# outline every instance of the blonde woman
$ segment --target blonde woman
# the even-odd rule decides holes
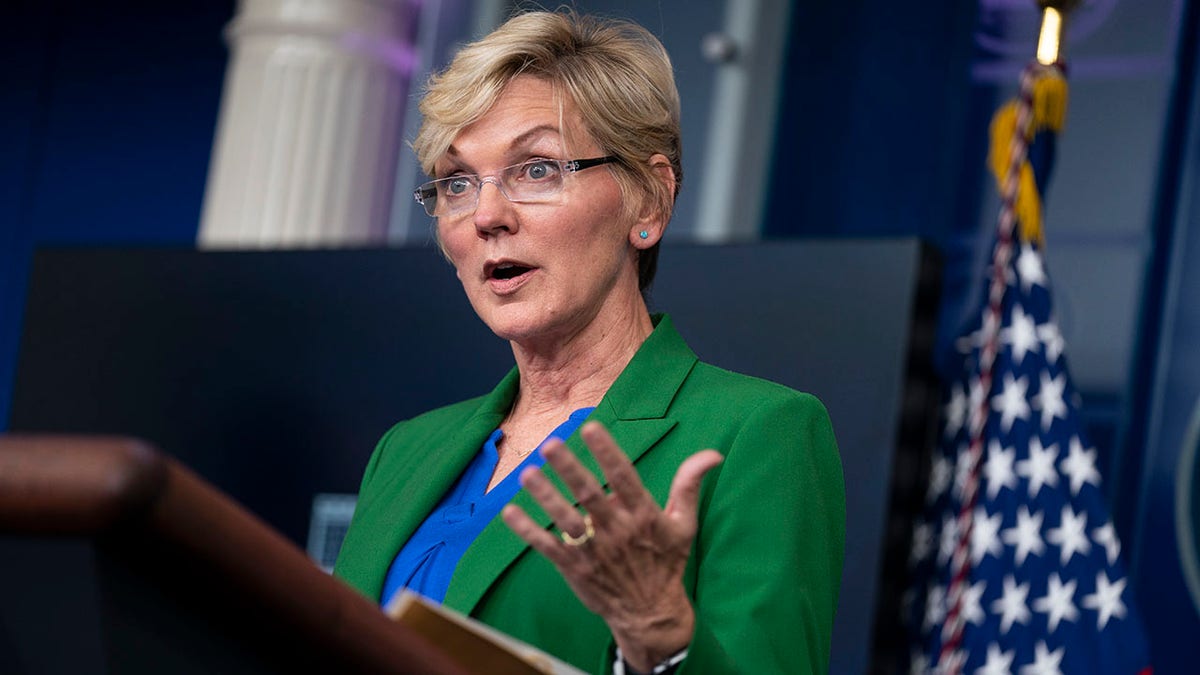
[[[431,179],[414,193],[435,221],[439,241],[477,315],[514,350],[515,368],[488,394],[399,423],[384,435],[366,468],[357,509],[335,573],[384,604],[401,587],[415,590],[589,671],[634,673],[815,672],[826,671],[843,556],[844,494],[840,464],[828,416],[815,397],[699,362],[665,315],[651,316],[643,299],[681,181],[678,97],[667,53],[654,37],[636,25],[563,13],[533,12],[517,15],[487,37],[462,49],[447,69],[430,80],[420,108],[425,120],[413,147]]]

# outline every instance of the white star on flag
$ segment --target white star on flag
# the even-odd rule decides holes
[[[1069,506],[1063,506],[1060,526],[1047,531],[1046,540],[1060,547],[1061,555],[1061,564],[1065,565],[1076,552],[1085,555],[1090,551],[1091,544],[1085,533],[1087,514],[1084,510],[1077,514]]]
[[[971,532],[970,550],[973,563],[978,565],[988,553],[998,558],[1002,551],[1002,546],[997,536],[1002,523],[1003,513],[998,513],[989,517],[984,507],[977,507]]]
[[[1043,518],[1042,512],[1031,515],[1026,505],[1022,504],[1017,511],[1017,522],[1015,526],[1003,532],[1002,537],[1005,543],[1015,548],[1014,559],[1018,566],[1023,564],[1029,554],[1040,555],[1044,552],[1045,546],[1040,534]]]
[[[1053,365],[1057,363],[1065,347],[1065,343],[1057,323],[1052,321],[1038,325],[1037,330],[1038,337],[1043,346],[1043,353],[1048,364]]]
[[[1052,573],[1048,579],[1047,595],[1034,600],[1034,610],[1046,614],[1049,632],[1053,634],[1061,620],[1074,621],[1078,618],[1078,611],[1073,602],[1077,581],[1073,579],[1064,584],[1061,580],[1058,573]]]
[[[1002,393],[992,398],[992,408],[1001,414],[1001,430],[1006,433],[1010,431],[1016,419],[1028,419],[1030,412],[1030,407],[1026,397],[1028,385],[1024,377],[1014,380],[1011,374],[1006,372],[1004,376]]]
[[[1008,633],[1014,623],[1026,624],[1030,618],[1030,613],[1026,603],[1029,590],[1029,583],[1018,585],[1012,575],[1007,575],[1003,581],[1003,591],[1002,596],[993,602],[992,607],[993,612],[1001,613],[1000,627],[1001,633]]]
[[[1011,344],[1014,362],[1018,364],[1022,363],[1027,353],[1039,344],[1033,319],[1024,313],[1019,305],[1015,305],[1012,311],[1012,318],[1011,327],[1003,329],[999,333],[1001,344]]]
[[[1016,268],[1023,288],[1027,293],[1033,285],[1044,286],[1046,281],[1046,276],[1041,256],[1028,243],[1024,243],[1021,248],[1021,252],[1016,261]]]
[[[1107,522],[1102,526],[1092,531],[1092,537],[1096,543],[1104,547],[1108,564],[1112,565],[1116,563],[1120,550],[1120,544],[1117,538],[1114,526],[1111,522]]]
[[[1017,477],[1013,469],[1016,453],[1014,448],[1002,448],[998,440],[991,440],[988,445],[987,459],[983,468],[988,498],[994,500],[1005,486],[1011,490],[1016,490]]]
[[[1044,449],[1038,436],[1032,436],[1029,442],[1029,458],[1016,463],[1016,470],[1018,475],[1028,480],[1028,493],[1031,498],[1036,497],[1043,486],[1053,487],[1057,485],[1059,475],[1055,467],[1055,463],[1058,453],[1057,447],[1053,445]]]
[[[1041,421],[1041,427],[1043,431],[1048,431],[1055,418],[1066,419],[1067,415],[1066,403],[1063,397],[1066,385],[1066,376],[1060,373],[1058,377],[1051,379],[1047,371],[1042,371],[1040,375],[1040,386],[1039,393],[1033,397],[1032,402],[1034,408],[1040,411]]]
[[[987,659],[984,665],[975,671],[975,675],[1011,675],[1011,667],[1015,654],[1015,650],[1011,650],[1007,652],[1003,652],[997,643],[988,644]]]
[[[1062,647],[1051,652],[1044,641],[1039,641],[1035,646],[1035,658],[1034,663],[1021,668],[1020,675],[1061,675],[1060,666],[1066,649]]]
[[[970,586],[963,592],[962,599],[962,615],[966,621],[976,625],[982,625],[986,619],[981,603],[982,597],[986,589],[986,581],[978,581]]]
[[[1061,463],[1062,472],[1070,478],[1071,495],[1077,495],[1084,484],[1091,484],[1098,487],[1100,482],[1100,475],[1095,466],[1096,454],[1094,450],[1085,450],[1078,436],[1072,436],[1069,445],[1069,454]]]
[[[1126,613],[1126,608],[1121,599],[1121,595],[1126,585],[1127,580],[1123,578],[1114,583],[1110,582],[1105,571],[1097,572],[1095,593],[1084,597],[1081,604],[1086,608],[1096,610],[1098,614],[1098,628],[1102,630],[1112,617],[1123,618]]]

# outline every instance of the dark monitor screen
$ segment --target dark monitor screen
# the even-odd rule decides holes
[[[357,491],[360,474],[377,439],[392,423],[434,407],[487,392],[513,364],[511,350],[475,317],[449,265],[432,248],[334,251],[213,252],[153,249],[56,249],[36,254],[9,429],[123,434],[143,437],[181,460],[297,542],[304,542],[314,494]],[[847,552],[832,664],[834,672],[864,672],[881,566],[894,468],[911,471],[912,458],[896,453],[906,395],[926,402],[928,384],[912,371],[912,352],[931,348],[933,325],[929,289],[936,289],[936,267],[927,248],[912,239],[711,246],[666,244],[650,299],[652,311],[666,311],[701,359],[729,369],[771,379],[818,396],[829,409],[842,453],[847,491]]]

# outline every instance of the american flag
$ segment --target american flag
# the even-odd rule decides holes
[[[924,516],[915,523],[911,561],[913,581],[904,605],[911,636],[910,672],[1042,675],[1097,673],[1149,674],[1148,649],[1121,557],[1122,549],[1105,505],[1095,448],[1088,442],[1081,424],[1078,395],[1068,373],[1063,340],[1052,309],[1049,279],[1037,238],[1017,234],[1021,211],[1015,207],[1016,173],[1027,158],[1048,156],[1017,146],[1011,181],[1002,191],[1007,213],[1002,213],[983,307],[957,344],[962,369],[947,389],[940,447],[934,457]],[[1040,71],[1027,70],[1022,89],[1024,112],[1028,116]],[[1018,114],[1016,138],[1034,138],[1026,130]],[[1044,187],[1045,167],[1039,166],[1041,182]]]

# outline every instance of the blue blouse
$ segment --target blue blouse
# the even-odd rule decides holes
[[[381,597],[381,605],[386,606],[400,589],[407,588],[437,602],[443,600],[455,568],[470,545],[520,489],[519,474],[528,466],[541,467],[544,463],[540,448],[551,438],[566,439],[578,428],[595,407],[577,409],[490,492],[487,488],[499,459],[497,444],[504,434],[500,429],[493,431],[475,458],[455,484],[398,553],[389,569]]]

